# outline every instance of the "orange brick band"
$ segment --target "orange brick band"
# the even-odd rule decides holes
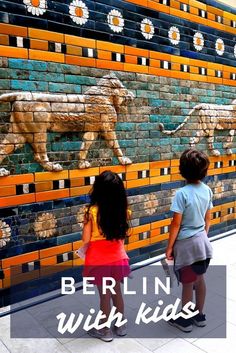
[[[201,60],[192,59],[133,47],[90,39],[43,30],[28,28],[5,24],[0,24],[0,34],[9,35],[16,34],[20,30],[21,36],[30,38],[30,49],[12,47],[8,45],[0,45],[0,50],[1,56],[5,57],[47,61],[83,66],[123,71],[143,73],[174,78],[179,78],[187,80],[229,85],[236,86],[236,79],[232,79],[232,75],[236,75],[236,67],[213,63]],[[64,43],[67,45],[67,54],[48,51],[48,40],[52,39],[57,42]],[[92,48],[97,50],[97,58],[82,57],[82,48]],[[112,52],[125,54],[125,62],[118,62],[112,61]],[[138,65],[138,57],[149,59],[149,65]],[[187,65],[189,68],[189,72],[185,72],[181,71],[181,65]],[[168,69],[162,68],[163,61],[172,66]],[[216,71],[221,71],[221,77],[216,77]],[[203,68],[207,71],[202,74],[200,73]]]

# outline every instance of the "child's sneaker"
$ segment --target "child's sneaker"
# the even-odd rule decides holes
[[[206,322],[206,316],[203,314],[198,313],[198,314],[193,317],[192,320],[192,321],[196,326],[201,327],[205,327],[207,323]]]
[[[105,328],[101,330],[92,329],[89,331],[88,332],[89,335],[94,338],[97,338],[105,342],[110,342],[114,339],[113,338],[112,330],[107,328]]]
[[[182,331],[187,333],[192,331],[193,327],[190,319],[185,319],[182,317],[180,317],[175,320],[174,319],[170,319],[168,322],[170,325],[175,327],[181,330]]]
[[[114,330],[117,336],[122,336],[120,337],[125,336],[127,335],[127,325],[126,323],[120,327],[114,326]]]

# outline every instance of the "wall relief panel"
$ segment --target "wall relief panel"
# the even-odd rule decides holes
[[[233,140],[235,132],[236,126],[236,100],[234,100],[231,105],[202,104],[196,105],[190,112],[188,116],[184,119],[183,123],[178,126],[175,130],[170,131],[164,129],[164,124],[159,125],[161,133],[168,135],[174,135],[186,125],[191,117],[192,115],[198,124],[196,133],[196,137],[190,138],[190,147],[194,147],[199,142],[202,137],[207,137],[209,151],[215,156],[220,156],[220,151],[214,148],[214,142],[215,132],[218,130],[227,130],[228,132],[227,140],[223,146],[225,148],[228,155],[232,155],[233,151],[232,150]]]
[[[0,163],[5,159],[7,155],[22,146],[27,142],[33,148],[35,160],[46,170],[51,171],[62,171],[62,166],[58,163],[50,162],[47,153],[47,132],[64,132],[69,131],[84,132],[83,141],[79,155],[79,168],[89,168],[90,164],[87,159],[88,151],[91,145],[97,138],[99,133],[104,138],[109,148],[111,148],[122,165],[131,164],[131,160],[123,155],[116,136],[115,127],[117,120],[117,111],[120,106],[129,104],[134,98],[133,92],[127,90],[118,78],[113,74],[105,76],[99,80],[97,86],[93,86],[86,91],[84,95],[68,94],[35,93],[29,92],[17,92],[2,94],[0,97],[0,102],[11,102],[11,114],[9,131],[0,145]],[[10,172],[4,168],[0,168],[0,176],[6,176]]]

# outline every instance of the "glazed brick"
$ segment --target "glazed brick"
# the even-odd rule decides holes
[[[130,131],[134,131],[136,127],[134,123],[119,123],[119,121],[116,125],[116,127],[118,131],[121,130]]]
[[[81,86],[73,84],[69,85],[69,84],[62,83],[64,84],[59,83],[59,84],[51,82],[50,84],[49,82],[49,91],[52,92],[69,93],[81,93]]]
[[[32,91],[36,91],[40,90],[41,91],[47,91],[48,89],[48,83],[41,81],[42,82],[38,81],[32,82],[34,81],[16,80],[11,80],[11,84],[10,85],[11,89],[15,90]]]
[[[68,83],[74,84],[83,85],[89,86],[96,85],[96,79],[92,77],[81,76],[75,75],[65,75],[65,82]]]
[[[9,59],[9,66],[10,68],[19,69],[23,69],[33,71],[46,71],[47,69],[47,63],[46,63],[42,61],[37,61],[29,60],[27,61],[19,59]]]
[[[55,82],[64,82],[65,80],[64,76],[63,74],[55,73],[51,73],[47,72],[46,74],[43,72],[31,71],[29,75],[29,79],[32,80],[42,81]]]
[[[0,79],[4,79],[8,78],[8,74],[9,76],[8,71],[7,69],[2,69],[1,67],[0,72]]]

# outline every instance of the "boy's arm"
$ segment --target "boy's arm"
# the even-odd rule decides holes
[[[173,247],[176,240],[177,236],[179,232],[180,227],[182,220],[182,214],[174,212],[173,218],[170,227],[170,232],[167,249],[166,250],[166,256],[168,260],[172,260],[173,258],[173,254],[172,256],[173,251]]]
[[[209,210],[206,212],[205,219],[205,229],[207,234],[208,234],[210,226],[211,216],[211,210]]]
[[[90,243],[89,242],[91,238],[92,232],[92,221],[90,217],[89,220],[84,219],[84,225],[82,235],[82,239],[84,244]]]

